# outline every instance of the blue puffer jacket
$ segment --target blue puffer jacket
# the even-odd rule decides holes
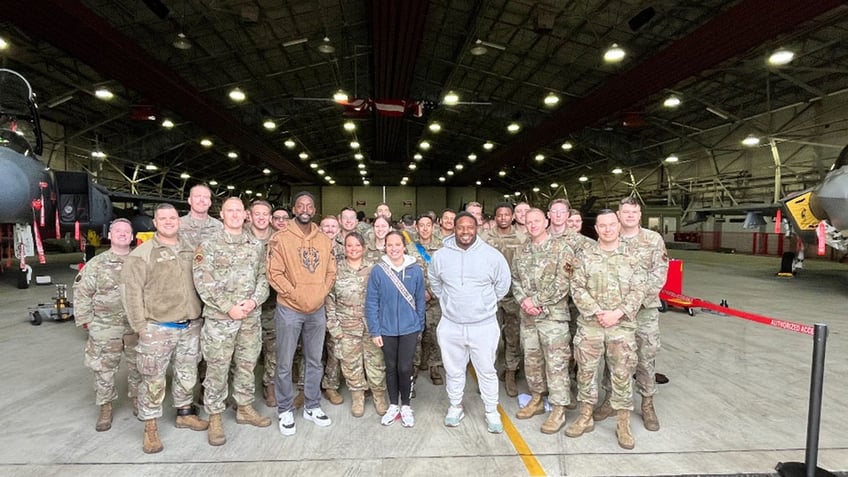
[[[387,256],[383,256],[380,262],[372,269],[367,286],[365,305],[365,315],[371,337],[382,336],[400,336],[423,331],[425,319],[425,283],[422,269],[417,265],[415,259],[408,255],[404,255],[404,261],[401,267],[393,267]],[[416,306],[415,311],[398,290],[384,269],[382,263],[389,265],[391,273],[398,277],[412,296]]]

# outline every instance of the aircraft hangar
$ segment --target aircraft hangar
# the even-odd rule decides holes
[[[831,324],[822,418],[819,465],[832,471],[848,471],[848,444],[839,422],[848,412],[843,314],[848,280],[841,250],[829,245],[819,260],[815,244],[806,246],[807,267],[795,279],[776,279],[782,252],[795,251],[795,242],[784,236],[797,224],[776,222],[772,213],[746,215],[824,182],[848,139],[848,7],[843,1],[740,0],[734,1],[316,0],[311,2],[246,0],[6,0],[0,10],[0,66],[25,76],[35,93],[44,136],[43,163],[53,171],[82,171],[109,191],[183,201],[194,183],[208,183],[217,199],[232,195],[289,206],[293,194],[305,189],[317,196],[319,213],[329,214],[349,205],[370,215],[380,201],[411,215],[479,201],[490,214],[496,203],[524,201],[544,208],[553,199],[566,198],[588,217],[630,195],[643,203],[643,226],[659,231],[669,244],[690,244],[702,251],[668,250],[686,263],[684,292],[784,321]],[[672,382],[659,388],[658,409],[664,429],[648,433],[634,419],[635,451],[617,448],[611,422],[578,439],[539,434],[537,421],[514,421],[513,433],[496,437],[485,434],[474,384],[467,388],[469,416],[458,431],[442,427],[445,391],[421,377],[416,429],[381,429],[371,409],[360,421],[349,416],[349,403],[325,407],[337,422],[329,429],[308,429],[288,441],[272,429],[243,429],[228,416],[228,445],[211,449],[204,437],[164,426],[165,453],[149,456],[140,451],[142,427],[124,406],[109,433],[94,433],[90,373],[81,363],[85,332],[60,322],[31,327],[27,311],[55,295],[53,285],[17,291],[9,273],[0,274],[3,377],[7,377],[0,420],[0,475],[302,474],[395,475],[622,475],[773,474],[778,461],[804,461],[812,341],[807,337],[700,309],[693,318],[672,309],[663,315],[663,348],[657,360]],[[34,270],[58,283],[72,283],[80,253],[58,254]],[[505,415],[513,415],[518,404],[501,393]]]

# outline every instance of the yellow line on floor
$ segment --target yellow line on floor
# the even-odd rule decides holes
[[[528,471],[528,474],[532,476],[542,476],[547,475],[545,471],[513,423],[510,418],[501,405],[498,405],[498,410],[501,416],[504,430],[523,462]]]

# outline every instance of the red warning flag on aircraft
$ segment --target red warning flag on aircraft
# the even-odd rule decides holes
[[[775,228],[774,233],[776,234],[780,234],[781,232],[782,215],[780,210],[779,208],[776,212],[775,223]]]
[[[817,241],[817,255],[821,256],[825,255],[825,248],[826,244],[825,235],[826,235],[825,228],[825,222],[821,221],[818,225],[816,229]]]

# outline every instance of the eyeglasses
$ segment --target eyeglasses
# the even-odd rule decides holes
[[[275,215],[271,217],[273,220],[278,221],[286,220],[289,218],[286,216]]]
[[[570,212],[566,211],[549,211],[549,214],[554,215],[560,216],[561,215],[566,215]]]

